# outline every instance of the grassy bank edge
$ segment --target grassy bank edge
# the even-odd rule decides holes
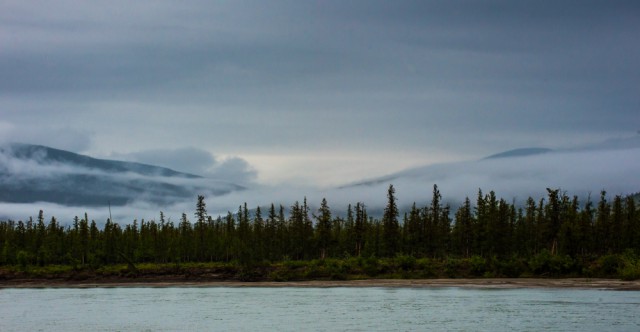
[[[47,265],[43,266],[21,265],[0,266],[0,283],[15,282],[21,280],[47,280],[71,283],[120,281],[127,282],[160,282],[164,281],[179,282],[212,282],[229,281],[252,282],[331,281],[342,281],[372,279],[410,280],[435,279],[546,278],[603,278],[627,280],[640,280],[640,259],[632,255],[607,255],[589,260],[579,260],[564,256],[555,256],[544,252],[528,259],[514,257],[509,259],[485,258],[481,257],[434,259],[400,255],[392,258],[358,257],[339,259],[320,259],[304,261],[289,260],[278,262],[249,262],[163,263],[139,263],[134,265],[120,264],[95,266],[87,265]]]

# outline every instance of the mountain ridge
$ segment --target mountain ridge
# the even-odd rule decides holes
[[[424,165],[410,168],[377,177],[362,180],[341,186],[338,190],[354,190],[359,187],[373,188],[378,186],[392,184],[400,191],[410,191],[423,197],[425,192],[424,186],[436,184],[456,197],[473,196],[478,189],[493,190],[507,197],[544,197],[546,187],[560,188],[574,192],[580,196],[588,196],[590,192],[605,189],[609,192],[624,195],[638,191],[637,184],[630,180],[640,165],[640,140],[637,136],[622,139],[610,140],[604,143],[574,148],[552,149],[535,147],[509,150],[491,155],[481,159]]]
[[[236,184],[202,177],[197,175],[176,171],[168,168],[139,163],[95,158],[72,152],[39,145],[19,143],[11,143],[0,148],[0,184],[3,189],[0,193],[0,202],[13,203],[24,203],[47,202],[70,206],[90,206],[125,205],[135,201],[144,201],[159,205],[172,204],[179,201],[194,199],[199,193],[216,196],[247,188]]]
[[[370,186],[392,181],[403,176],[412,176],[419,175],[426,171],[434,171],[442,174],[448,166],[458,164],[475,162],[472,160],[459,162],[431,164],[409,168],[389,174],[374,178],[362,180],[357,182],[345,185],[339,187],[339,189],[360,186]],[[554,152],[552,149],[537,147],[532,147],[528,148],[520,148],[508,150],[490,155],[486,157],[482,158],[476,161],[490,161],[496,159],[526,157],[544,154]]]
[[[10,143],[8,152],[12,152],[13,156],[20,159],[38,159],[40,153],[45,153],[48,160],[63,163],[72,163],[78,166],[97,169],[116,173],[119,172],[132,172],[140,174],[146,174],[153,173],[163,176],[177,176],[191,178],[202,178],[202,176],[178,171],[169,168],[142,163],[125,161],[104,159],[96,158],[56,148],[40,145],[20,143]],[[3,147],[0,147],[0,152],[4,154]]]
[[[522,157],[541,154],[548,153],[554,151],[552,149],[537,147],[530,147],[528,148],[521,148],[509,150],[491,155],[482,159],[486,159],[507,158],[514,157]]]

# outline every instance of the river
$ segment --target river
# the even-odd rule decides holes
[[[124,288],[90,288],[0,289],[0,331],[422,331],[426,330],[439,331],[540,331],[544,330],[567,331],[640,331],[640,292],[585,289],[532,289],[415,288],[345,287],[326,288],[264,287],[206,287]]]

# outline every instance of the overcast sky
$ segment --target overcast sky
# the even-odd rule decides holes
[[[201,174],[269,184],[293,183],[320,186],[333,186],[426,164],[476,159],[508,149],[532,146],[566,148],[634,134],[640,127],[640,1],[369,1],[160,1],[12,1],[0,0],[0,140],[42,144],[94,156],[147,162]]]

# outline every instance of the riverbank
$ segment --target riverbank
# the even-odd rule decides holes
[[[639,266],[633,265],[635,274],[625,274],[620,262],[606,259],[597,260],[579,273],[572,269],[557,268],[552,265],[534,269],[528,268],[516,269],[506,263],[477,261],[473,259],[419,260],[399,256],[393,259],[353,258],[340,260],[334,259],[303,261],[288,261],[246,266],[233,262],[219,262],[174,264],[166,263],[116,264],[93,267],[88,265],[82,266],[54,265],[0,266],[0,288],[93,287],[307,287],[463,287],[486,288],[588,288],[640,290],[640,278],[636,277]],[[624,278],[631,275],[635,278]]]
[[[552,279],[540,278],[489,278],[467,279],[373,279],[351,280],[324,280],[290,281],[279,282],[269,281],[244,282],[240,281],[214,281],[162,280],[146,280],[114,279],[83,281],[57,280],[27,279],[7,280],[0,282],[0,289],[5,288],[92,288],[101,287],[105,288],[120,287],[312,287],[316,288],[337,287],[384,287],[407,288],[452,287],[502,289],[525,288],[567,288],[590,289],[631,290],[640,291],[640,281],[627,281],[612,279],[573,278]]]

